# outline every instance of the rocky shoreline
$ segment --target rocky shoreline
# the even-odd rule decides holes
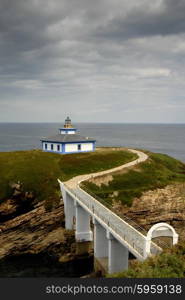
[[[78,247],[75,241],[74,232],[70,230],[65,230],[64,226],[65,222],[64,209],[62,201],[54,206],[51,210],[47,210],[44,202],[35,203],[34,197],[29,192],[23,196],[28,195],[32,205],[27,205],[20,211],[20,198],[21,194],[14,195],[9,199],[0,204],[0,215],[1,219],[0,228],[0,277],[85,277],[93,271],[93,252],[87,252],[84,254],[79,254],[77,250]],[[169,185],[164,188],[146,192],[139,198],[134,198],[132,207],[125,206],[113,201],[113,209],[118,215],[123,214],[130,218],[147,230],[154,224],[160,222],[166,222],[174,227],[178,233],[181,241],[185,239],[185,183]]]
[[[64,211],[63,204],[58,205],[49,212],[45,211],[44,202],[35,205],[33,209],[12,219],[0,223],[0,277],[35,277],[39,276],[46,277],[60,277],[64,276],[71,277],[80,277],[92,271],[93,265],[93,254],[79,255],[76,254],[76,245],[73,231],[64,230]],[[1,214],[5,207],[11,203],[10,215],[17,210],[13,206],[13,200],[9,199],[0,205]]]

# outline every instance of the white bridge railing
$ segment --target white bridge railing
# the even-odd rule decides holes
[[[124,216],[119,216],[112,211],[112,208],[109,209],[106,205],[103,205],[102,200],[98,201],[94,196],[85,191],[80,187],[80,183],[86,180],[124,169],[147,160],[148,156],[144,153],[137,150],[130,149],[128,150],[138,155],[137,159],[121,166],[108,170],[100,172],[77,176],[64,183],[59,180],[58,179],[64,199],[66,199],[66,192],[72,199],[71,203],[69,199],[69,208],[67,213],[68,219],[68,226],[70,230],[73,225],[73,208],[75,211],[75,215],[78,221],[77,223],[80,228],[78,205],[75,207],[75,202],[84,208],[88,214],[92,216],[95,226],[95,232],[97,229],[96,224],[99,223],[106,229],[107,238],[110,240],[110,234],[120,243],[132,253],[137,259],[142,260],[146,259],[150,255],[162,252],[162,248],[166,247],[166,244],[160,240],[160,247],[152,241],[152,237],[171,236],[173,237],[173,244],[177,243],[178,240],[178,236],[175,231],[170,225],[163,223],[156,224],[147,232],[132,220],[131,220]],[[116,247],[115,245],[110,242],[108,247],[109,250],[108,255],[110,265],[114,264],[111,257],[112,253],[119,253],[118,247],[116,252],[112,252],[111,247]],[[109,271],[116,270],[123,266],[116,265],[115,269],[111,267]],[[87,218],[81,215],[82,220],[84,217],[85,228],[87,225]],[[95,233],[95,245],[97,242],[97,238]],[[63,205],[67,205],[66,201]],[[89,222],[89,229],[90,227],[90,219]],[[102,248],[102,245],[98,246]],[[99,239],[99,244],[101,244]]]
[[[146,253],[146,243],[147,239],[145,235],[144,235],[122,219],[117,215],[97,200],[79,187],[74,189],[69,188],[66,184],[63,184],[67,192],[83,207],[87,210],[92,217],[94,217],[104,225],[104,227],[109,229],[119,240],[122,243],[128,248],[130,252],[137,256],[141,260],[145,259],[149,254],[157,254],[163,250],[158,246],[155,243],[151,242],[150,253]]]

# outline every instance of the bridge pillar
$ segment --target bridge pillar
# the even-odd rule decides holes
[[[76,240],[77,242],[92,241],[93,239],[92,232],[90,226],[90,215],[86,212],[84,208],[77,203],[76,204],[75,206],[76,210],[76,230],[75,234]]]
[[[97,258],[103,258],[108,257],[108,243],[106,235],[106,230],[98,221],[94,220],[94,257]]]
[[[62,193],[64,205],[65,221],[65,229],[74,229],[74,224],[75,208],[74,201],[73,199],[67,191],[63,190]]]
[[[107,230],[108,246],[108,273],[120,272],[121,271],[128,269],[128,258],[129,252],[127,248],[125,247],[115,239],[113,235],[108,231]]]

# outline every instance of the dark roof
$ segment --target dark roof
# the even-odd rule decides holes
[[[76,142],[95,141],[95,139],[87,137],[84,137],[77,134],[58,134],[56,135],[40,139],[42,140],[40,141],[55,142]]]
[[[77,129],[73,127],[69,128],[64,127],[60,127],[59,130],[70,130],[68,131],[73,130],[75,130],[76,132]]]

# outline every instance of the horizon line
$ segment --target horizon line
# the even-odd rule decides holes
[[[72,123],[81,124],[149,124],[156,125],[154,124],[165,125],[171,124],[178,125],[184,125],[185,123],[185,122],[99,122],[101,121],[93,122],[94,121],[81,122],[77,121],[76,123],[75,121]],[[54,124],[63,123],[60,121],[56,122],[50,121],[42,121],[44,122],[38,121],[33,122],[25,121],[6,121],[0,121],[0,124]]]

